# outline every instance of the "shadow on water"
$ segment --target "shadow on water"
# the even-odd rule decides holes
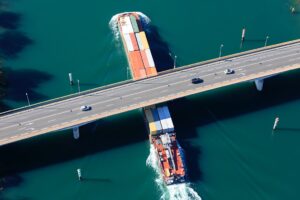
[[[20,14],[8,11],[5,11],[0,13],[0,27],[7,29],[10,29],[14,30],[18,28],[20,24],[21,15]]]
[[[26,69],[16,70],[6,67],[4,68],[5,74],[7,78],[5,89],[6,93],[5,97],[6,99],[20,102],[27,102],[25,93],[27,92],[29,96],[32,103],[47,99],[47,96],[41,94],[35,91],[39,86],[41,84],[52,79],[52,75],[49,74],[41,71],[30,69]]]
[[[147,140],[147,135],[144,126],[144,122],[142,117],[140,111],[132,111],[134,112],[125,113],[115,117],[110,117],[87,125],[80,128],[80,139],[78,140],[73,139],[72,131],[63,131],[51,133],[0,147],[0,155],[1,159],[0,168],[0,177],[7,174],[13,174],[37,168],[51,164],[62,162],[73,159],[100,152],[103,152],[115,148]],[[86,180],[95,181],[109,182],[109,180],[104,178],[105,179],[89,178]]]
[[[10,200],[7,198],[2,197],[3,194],[2,191],[8,189],[12,187],[18,187],[22,184],[23,180],[21,176],[17,175],[12,175],[8,176],[5,176],[0,179],[0,199]],[[28,198],[17,198],[20,199],[24,199],[24,200]]]
[[[27,46],[33,43],[33,41],[23,33],[18,31],[5,31],[4,33],[0,34],[0,51],[3,57],[8,58],[16,58],[21,51]]]
[[[146,28],[147,32],[147,39],[148,39],[152,55],[155,62],[156,67],[158,72],[159,72],[170,69],[173,67],[174,63],[173,59],[170,54],[170,52],[171,52],[167,43],[163,41],[158,32],[158,28],[156,26],[148,25],[149,27]]]

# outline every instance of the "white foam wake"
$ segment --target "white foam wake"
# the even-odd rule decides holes
[[[118,16],[124,14],[128,13],[132,13],[132,12],[122,12],[124,13],[119,13],[113,16],[110,21],[109,24],[110,29],[111,29],[116,40],[119,41],[120,35],[118,27],[118,21],[117,23],[118,17]],[[150,18],[143,13],[141,12],[133,12],[135,13],[137,13],[139,16],[144,29],[147,29],[148,25],[151,21]]]
[[[146,161],[146,165],[152,168],[153,168],[157,175],[156,179],[155,177],[155,182],[156,182],[161,192],[161,200],[201,200],[201,198],[198,194],[191,186],[189,183],[184,183],[167,186],[164,184],[160,169],[158,165],[157,158],[154,147],[151,143],[150,148],[150,153]]]

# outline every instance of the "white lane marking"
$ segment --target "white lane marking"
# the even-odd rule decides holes
[[[53,120],[48,120],[48,123],[56,121],[56,119],[51,119]]]

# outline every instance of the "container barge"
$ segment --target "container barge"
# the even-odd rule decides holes
[[[145,32],[143,30],[142,24],[140,18],[138,14],[133,12],[134,13],[126,13],[118,15],[118,25],[124,48],[127,56],[128,62],[130,66],[132,78],[135,80],[141,79],[157,75],[157,71],[155,65],[150,48]]]
[[[165,105],[163,106],[153,106],[144,108],[144,112],[149,132],[149,139],[151,143],[155,148],[156,154],[164,181],[167,185],[181,183],[186,182],[186,172],[185,163],[183,158],[184,156],[179,144],[177,140],[175,131],[168,107]]]
[[[149,133],[149,141],[154,146],[159,166],[161,170],[161,174],[164,180],[167,185],[186,182],[186,171],[183,152],[177,140],[175,131],[168,107],[165,105],[161,106],[154,106],[143,108],[145,119]],[[157,72],[148,41],[145,33],[143,29],[140,17],[137,13],[131,12],[133,13],[126,13],[118,15],[118,25],[123,44],[127,57],[131,73],[133,79],[137,80],[157,75]]]

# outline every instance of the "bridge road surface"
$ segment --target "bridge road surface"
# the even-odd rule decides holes
[[[0,145],[6,144],[49,132],[87,123],[101,118],[139,108],[209,90],[220,87],[271,75],[300,68],[300,39],[291,43],[287,43],[267,49],[263,49],[251,51],[244,53],[213,60],[211,62],[195,64],[195,67],[187,68],[182,68],[150,78],[132,82],[110,88],[71,98],[17,112],[7,114],[0,117]],[[81,111],[79,107],[83,105],[88,105],[92,106],[92,110],[88,111]],[[192,84],[191,79],[196,77],[203,79],[203,82],[198,84]],[[226,75],[223,71],[228,68],[234,69],[235,74]]]

